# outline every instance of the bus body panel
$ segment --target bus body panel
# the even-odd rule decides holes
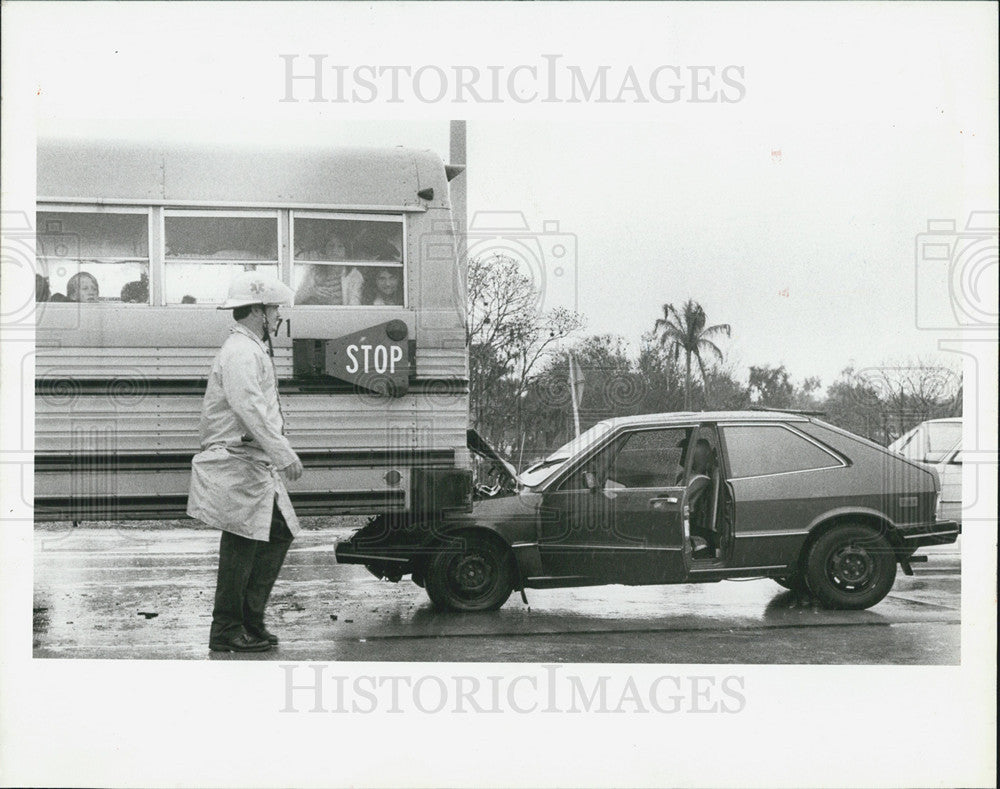
[[[148,271],[148,303],[125,303],[102,289],[100,304],[37,303],[35,374],[35,495],[37,519],[112,519],[181,517],[186,501],[191,457],[197,452],[201,404],[212,360],[232,327],[232,313],[215,309],[224,292],[189,303],[170,303],[165,277],[182,259],[167,249],[167,222],[261,220],[275,230],[272,259],[259,261],[292,287],[303,260],[293,244],[296,226],[325,221],[378,225],[379,218],[402,230],[401,271],[405,297],[401,306],[303,304],[282,311],[287,322],[273,339],[275,365],[288,437],[306,466],[302,479],[287,487],[302,514],[381,513],[471,508],[471,464],[466,442],[469,414],[464,268],[457,257],[445,167],[434,154],[403,149],[271,152],[61,142],[40,144],[38,156],[39,268],[41,274],[125,260],[120,237],[88,238],[78,248],[101,249],[100,259],[89,260],[83,251],[62,260],[45,251],[58,247],[62,223],[83,223],[148,227],[130,261]],[[390,393],[295,366],[298,352],[389,324],[404,327],[406,387]],[[192,262],[241,270],[239,260]],[[371,273],[379,263],[347,264]]]
[[[450,208],[447,178],[440,160],[432,153],[407,149],[248,149],[235,145],[217,146],[143,145],[127,142],[51,141],[40,143],[37,158],[37,195],[53,201],[135,204],[277,206],[310,206],[334,208],[403,209]],[[417,192],[433,188],[434,200],[419,199]]]
[[[417,391],[395,399],[368,393],[346,394],[302,394],[282,396],[287,436],[298,452],[343,449],[427,451],[443,447],[465,447],[467,423],[467,393],[442,390]],[[36,397],[35,452],[77,454],[98,451],[112,439],[118,452],[198,452],[198,429],[202,400],[202,394],[172,395],[144,393],[140,388],[121,388],[106,395],[85,395],[67,389]]]

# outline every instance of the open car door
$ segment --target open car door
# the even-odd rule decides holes
[[[568,473],[544,491],[540,512],[542,561],[552,577],[578,577],[582,583],[656,584],[683,581],[690,570],[691,551],[686,514],[686,499],[681,460],[691,428],[644,428],[625,431],[587,457],[581,458]]]

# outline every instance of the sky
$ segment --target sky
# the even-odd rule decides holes
[[[949,315],[947,264],[918,264],[917,238],[932,220],[952,220],[961,232],[971,210],[996,210],[996,33],[979,23],[990,17],[985,6],[964,5],[724,6],[706,34],[707,9],[639,5],[604,15],[605,22],[543,6],[519,17],[498,13],[497,28],[517,27],[521,36],[507,49],[485,39],[477,50],[465,38],[421,52],[419,35],[407,37],[395,51],[355,49],[343,30],[381,23],[406,26],[406,19],[344,5],[319,16],[339,19],[338,35],[305,37],[294,13],[275,20],[270,35],[252,26],[253,17],[231,27],[242,35],[208,39],[190,11],[181,17],[160,8],[148,18],[102,9],[113,24],[80,38],[67,34],[80,10],[51,18],[45,59],[36,56],[38,129],[41,134],[322,145],[355,144],[429,147],[448,159],[448,118],[468,117],[467,190],[474,235],[491,212],[520,212],[542,248],[540,268],[549,270],[569,259],[576,284],[548,276],[549,303],[574,307],[586,316],[588,333],[617,333],[635,348],[667,304],[696,299],[712,323],[730,323],[733,337],[722,342],[731,369],[745,379],[749,365],[784,365],[796,380],[818,375],[826,387],[849,365],[857,369],[922,360],[958,367],[961,359],[937,346],[948,333],[920,327],[920,314]],[[486,69],[492,63],[543,68],[545,54],[591,78],[603,66],[609,71],[609,99],[627,67],[636,71],[640,91],[657,64],[680,64],[684,100],[695,96],[689,77],[691,64],[712,64],[742,86],[744,95],[713,78],[708,96],[720,88],[732,103],[578,102],[422,103],[415,91],[397,104],[384,82],[374,102],[309,102],[313,83],[281,83],[287,73],[308,74],[315,53],[340,64],[403,63]],[[976,294],[962,297],[996,316],[996,241],[989,260],[977,262]],[[150,39],[148,52],[136,46],[135,35],[158,16],[185,40]],[[553,221],[571,253],[563,260],[544,259]],[[542,34],[546,23],[574,21],[574,35],[555,42]],[[634,46],[608,46],[618,33],[631,37]],[[944,244],[970,244],[970,239],[953,232]],[[274,52],[294,54],[291,73]],[[327,99],[336,92],[329,76],[322,85]],[[545,77],[519,84],[545,89]],[[347,91],[360,85],[346,70]],[[477,84],[482,95],[490,83],[484,76]],[[524,23],[535,14],[541,30]]]
[[[488,172],[473,169],[469,177],[474,204],[519,206],[538,219],[559,219],[561,229],[576,236],[579,278],[578,302],[591,331],[617,333],[634,342],[662,315],[662,305],[693,298],[704,306],[710,323],[730,323],[734,337],[724,346],[736,367],[784,364],[796,379],[817,375],[827,384],[846,366],[866,367],[885,361],[938,355],[935,338],[915,327],[915,236],[926,229],[927,217],[951,217],[960,204],[960,144],[942,123],[911,134],[871,121],[811,128],[789,123],[777,129],[745,128],[739,133],[674,124],[521,124],[476,126],[471,132],[470,160],[476,151],[517,150],[517,158],[538,163],[510,179],[491,179]]]

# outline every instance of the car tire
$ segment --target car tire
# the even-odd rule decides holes
[[[506,602],[513,590],[514,571],[510,551],[497,540],[482,535],[465,533],[458,536],[453,544],[443,545],[430,561],[425,579],[427,593],[434,605],[442,610],[467,612],[496,610]]]
[[[828,608],[853,610],[866,609],[880,602],[892,587],[895,580],[897,560],[892,548],[884,536],[870,528],[857,524],[843,524],[835,527],[819,536],[809,550],[806,568],[806,580],[812,593]]]
[[[805,577],[798,573],[782,577],[774,578],[775,582],[781,586],[789,590],[802,593],[809,593],[809,588]]]

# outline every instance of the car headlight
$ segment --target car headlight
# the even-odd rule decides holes
[[[935,520],[939,521],[943,520],[943,502],[942,495],[939,489],[935,494]]]

